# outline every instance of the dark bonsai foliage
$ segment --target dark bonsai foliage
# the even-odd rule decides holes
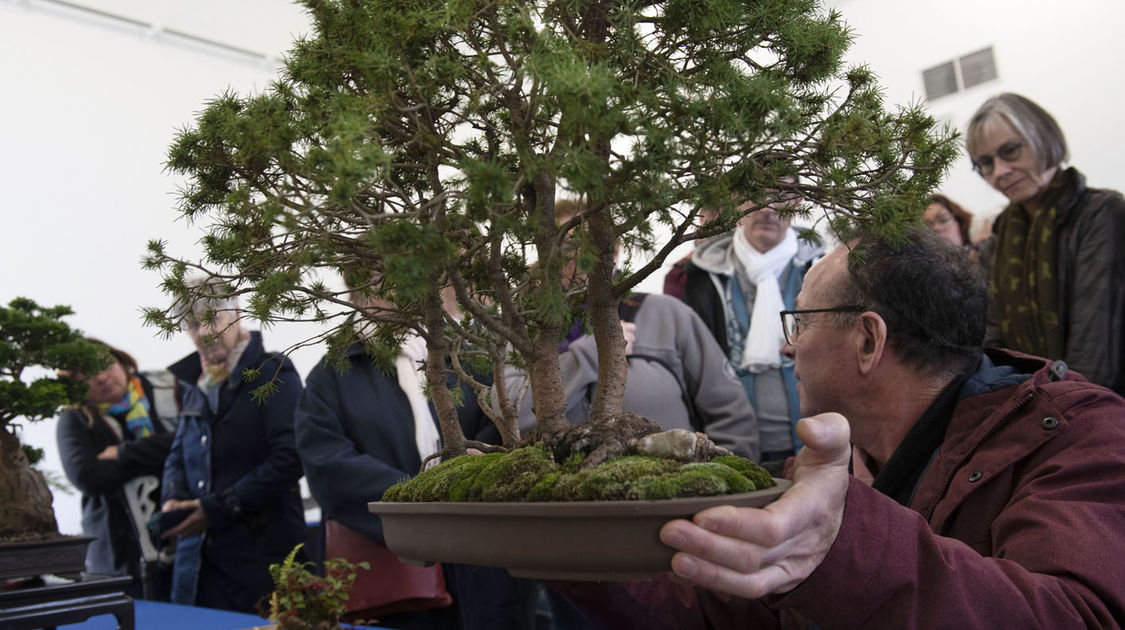
[[[105,368],[110,359],[104,348],[86,341],[80,332],[71,328],[62,318],[74,313],[66,306],[43,307],[28,298],[15,298],[5,307],[0,306],[0,539],[36,539],[59,534],[52,507],[52,494],[42,474],[31,465],[42,456],[42,451],[21,444],[19,438],[20,422],[35,422],[56,415],[63,406],[81,402],[86,394],[86,385],[82,380],[59,375],[63,371],[74,375],[95,374]],[[27,382],[24,377],[37,372],[35,379]]]
[[[363,340],[373,354],[387,360],[408,331],[423,335],[430,351],[425,375],[442,427],[446,455],[460,455],[469,447],[456,419],[455,400],[444,387],[448,359],[461,377],[496,376],[506,363],[526,368],[544,441],[568,428],[556,344],[575,318],[582,317],[598,341],[599,380],[589,422],[599,424],[622,415],[626,357],[617,304],[680,243],[729,230],[740,217],[739,203],[773,194],[800,196],[805,202],[791,212],[838,234],[858,224],[892,237],[916,222],[958,148],[920,106],[888,111],[870,70],[840,63],[852,35],[836,11],[823,11],[816,0],[652,0],[628,3],[617,0],[305,0],[315,32],[295,43],[280,77],[262,95],[219,94],[178,136],[169,151],[168,169],[187,178],[179,201],[183,216],[206,226],[201,259],[168,253],[162,242],[151,242],[145,265],[162,273],[164,289],[176,302],[241,295],[247,316],[262,322],[307,321],[323,326],[308,342],[324,339],[335,357],[359,338],[355,320],[369,320],[377,331]],[[503,390],[495,402],[485,382],[476,390],[500,428],[506,449],[519,443],[515,412]],[[391,304],[385,311],[367,312],[333,277]],[[587,210],[562,224],[554,220],[555,201],[563,197],[582,199]],[[147,320],[171,334],[180,325],[174,308],[152,308]],[[563,264],[575,255],[586,279],[578,286],[562,287]],[[461,313],[453,315],[443,305],[442,290],[453,290]],[[719,220],[698,229],[699,212],[717,208]],[[184,281],[189,272],[205,274],[215,281],[197,286]],[[627,451],[603,448],[599,461]],[[625,260],[613,260],[619,244]]]

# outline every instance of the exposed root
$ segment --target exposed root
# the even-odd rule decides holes
[[[714,444],[705,434],[692,432],[680,429],[667,431],[653,421],[633,413],[626,413],[602,420],[593,420],[573,426],[561,434],[549,434],[528,436],[532,440],[542,440],[559,463],[578,452],[587,454],[580,468],[589,469],[619,455],[636,454],[658,455],[684,461],[708,461],[715,456],[732,454],[727,450]]]
[[[453,457],[465,454],[454,449],[445,447],[427,457],[422,463],[420,470],[425,470],[429,467],[447,458]],[[475,440],[467,440],[465,443],[467,449],[475,449],[478,453],[509,452],[508,448],[499,445],[495,445]]]

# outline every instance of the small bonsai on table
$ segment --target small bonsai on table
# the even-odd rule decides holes
[[[59,376],[56,371],[68,371],[75,374],[95,374],[104,369],[110,359],[100,347],[85,340],[80,332],[71,328],[63,319],[73,312],[66,306],[43,307],[28,298],[15,298],[6,307],[0,306],[0,541],[6,542],[42,540],[60,537],[52,505],[53,498],[46,479],[32,464],[43,454],[21,443],[19,437],[20,420],[33,423],[55,415],[64,405],[80,403],[85,397],[87,388],[84,382]],[[33,380],[24,380],[33,374]]]

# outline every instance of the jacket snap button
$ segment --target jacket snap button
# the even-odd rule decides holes
[[[197,488],[202,489],[204,486],[204,482],[203,480],[199,480],[197,483]]]
[[[978,471],[974,471],[969,474],[968,478],[969,482],[975,482],[979,481],[982,477],[982,473]]]
[[[1046,430],[1052,430],[1058,427],[1059,423],[1057,418],[1048,416],[1044,418],[1041,422],[1041,426]]]

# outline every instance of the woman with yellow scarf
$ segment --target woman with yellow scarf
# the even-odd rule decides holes
[[[159,563],[144,560],[146,543],[151,558],[155,546],[141,521],[159,510],[159,482],[173,438],[178,404],[174,379],[166,372],[152,374],[157,383],[139,371],[135,359],[127,353],[95,339],[87,340],[105,346],[113,362],[98,374],[71,376],[84,382],[88,389],[84,403],[64,412],[57,425],[57,441],[64,470],[71,483],[82,492],[81,504],[83,533],[94,538],[87,550],[86,571],[93,574],[133,576],[134,582],[128,590],[130,595],[150,599],[166,599],[167,578],[161,579]]]

